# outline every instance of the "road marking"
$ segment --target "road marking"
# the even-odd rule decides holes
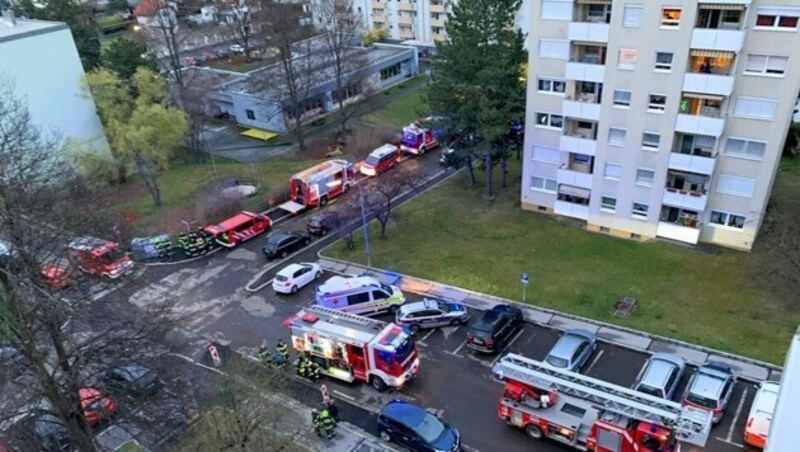
[[[605,350],[600,350],[599,354],[598,352],[597,354],[592,362],[585,372],[587,374],[591,371],[598,361],[601,356],[603,355],[604,351]]]
[[[643,363],[642,367],[639,372],[638,372],[636,377],[635,382],[639,382],[642,375],[648,363],[648,361],[645,361],[645,363]]]
[[[346,394],[334,389],[332,392],[340,397],[347,399],[354,402],[356,400],[355,397]]]
[[[466,444],[462,443],[462,445],[461,445],[464,450],[468,452],[479,452],[479,450]]]
[[[521,335],[524,331],[524,328],[521,328],[519,331],[512,339],[504,348],[500,353],[499,352],[493,361],[492,361],[491,365],[493,366],[505,353]]]
[[[723,442],[734,446],[743,449],[744,447],[744,445],[740,443],[738,443],[731,441],[727,440],[717,436],[717,437],[714,438],[718,440],[721,442]]]
[[[433,334],[436,330],[437,329],[431,329],[423,338],[418,341],[417,340],[417,344],[422,345],[427,347],[427,344],[424,343],[425,340]]]
[[[461,349],[466,345],[466,340],[465,340],[452,352],[449,353],[456,356],[460,356],[458,354]]]
[[[735,427],[744,405],[745,400],[747,396],[749,389],[748,387],[745,387],[744,391],[741,398],[736,410],[735,414],[727,435],[726,442],[731,442],[732,437],[733,435],[733,431]]]
[[[469,356],[468,354],[468,358],[473,360],[486,367],[491,368],[492,364],[474,356],[475,355],[470,354]],[[460,357],[462,357],[459,355],[455,355]]]

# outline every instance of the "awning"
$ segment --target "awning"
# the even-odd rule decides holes
[[[579,4],[611,4],[613,0],[577,0],[578,5]]]
[[[698,6],[699,9],[712,10],[737,10],[742,11],[745,9],[745,5],[741,4],[726,4],[706,3],[700,2]]]
[[[689,52],[691,56],[701,57],[718,58],[722,58],[733,59],[735,55],[733,52],[712,50],[706,50],[694,49]]]
[[[684,92],[683,97],[695,98],[699,99],[719,101],[724,101],[725,98],[722,96],[720,96],[704,94],[688,92]]]
[[[576,45],[595,46],[599,46],[606,47],[608,43],[604,42],[600,42],[586,41],[576,40],[571,42],[571,43]]]
[[[586,199],[590,199],[590,190],[582,188],[572,186],[564,184],[560,184],[558,190],[559,194],[562,194]]]
[[[242,136],[248,137],[265,141],[267,141],[277,136],[277,133],[270,132],[257,129],[249,129],[241,133]]]

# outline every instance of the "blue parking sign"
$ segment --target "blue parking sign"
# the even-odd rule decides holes
[[[527,273],[523,273],[521,277],[521,283],[524,284],[528,284],[529,282],[529,277]]]

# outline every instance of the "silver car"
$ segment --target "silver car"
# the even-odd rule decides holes
[[[469,318],[469,313],[467,307],[462,303],[454,301],[447,301],[431,299],[426,299],[419,302],[407,303],[401,306],[396,312],[396,316],[395,323],[406,326],[415,331],[424,328],[431,328],[443,326],[456,326],[466,324]]]
[[[656,353],[651,356],[639,378],[634,386],[634,390],[657,397],[665,399],[671,399],[685,371],[686,363],[684,359],[674,354],[662,353]]]
[[[553,347],[545,359],[546,363],[553,367],[576,372],[584,366],[588,359],[596,348],[596,336],[592,333],[588,331],[580,329],[573,329],[565,332],[559,339]]]

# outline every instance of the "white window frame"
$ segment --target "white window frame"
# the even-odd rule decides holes
[[[728,137],[726,141],[723,153],[727,156],[752,160],[759,161],[763,160],[766,150],[767,142],[762,141],[736,137]],[[742,143],[742,147],[743,151],[741,152],[729,149],[730,142]],[[746,152],[747,149],[753,146],[761,146],[761,150],[760,155]]]
[[[647,111],[653,113],[665,113],[667,98],[666,94],[656,93],[648,93],[648,102]],[[653,103],[653,97],[655,96],[664,97],[664,104]]]
[[[539,58],[560,60],[567,61],[569,58],[569,40],[559,39],[544,38],[540,38],[537,49],[538,54]],[[550,54],[542,52],[542,48],[543,44],[551,44],[556,45],[563,46],[562,52]]]
[[[655,175],[655,170],[648,168],[637,168],[635,183],[638,186],[648,187],[652,187],[654,183]],[[645,180],[640,180],[640,172],[648,172],[652,173],[652,177],[649,181]]]
[[[712,227],[728,229],[740,232],[744,230],[744,227],[747,221],[747,216],[723,211],[712,210],[709,217],[708,225]],[[742,218],[741,222],[742,226],[740,227],[730,224],[734,221],[734,217]],[[723,221],[721,223],[717,223],[711,220],[717,213]]]
[[[678,6],[663,6],[661,10],[660,23],[660,28],[674,29],[679,28],[682,15],[682,7]],[[679,12],[679,16],[677,20],[673,19],[665,18],[665,13],[671,10],[676,10]]]
[[[750,199],[754,196],[757,182],[755,179],[746,178],[727,174],[720,174],[716,185],[715,192]],[[727,189],[721,189],[720,184],[724,179],[732,182],[736,182],[750,185],[751,187],[750,192]]]
[[[630,108],[631,103],[632,99],[632,91],[628,90],[620,89],[615,89],[613,92],[613,106],[617,108]],[[617,103],[617,95],[618,93],[622,94],[627,92],[627,103]]]
[[[622,176],[622,164],[613,162],[605,162],[604,168],[603,175],[605,179],[612,180],[620,180]],[[609,168],[617,168],[618,176],[608,175]]]
[[[633,202],[631,209],[631,217],[637,219],[643,220],[647,220],[649,213],[649,204],[642,202]],[[637,204],[645,207],[643,210],[639,209],[638,211],[636,208]]]
[[[650,151],[657,151],[660,145],[660,139],[662,137],[658,133],[646,131],[642,133],[642,141],[641,143],[642,149]],[[649,135],[655,136],[656,139],[655,142],[648,142],[644,139]]]
[[[602,196],[601,199],[600,210],[604,212],[611,213],[616,213],[616,208],[617,198],[606,196]],[[608,202],[605,200],[610,200],[614,202]]]
[[[546,20],[572,21],[573,2],[568,0],[542,0],[540,14],[540,18]],[[558,10],[562,8],[566,8],[563,12]]]
[[[609,131],[607,144],[611,146],[624,146],[626,141],[627,135],[627,130],[623,128],[615,127],[609,127]],[[621,140],[617,141],[612,141],[612,137],[613,133],[612,131],[621,131]]]
[[[566,85],[566,80],[555,77],[537,77],[537,91],[540,93],[546,94],[565,95]],[[549,89],[541,89],[541,84],[542,82],[549,84]],[[555,90],[556,84],[560,84],[562,91]]]
[[[641,28],[643,23],[643,5],[639,4],[624,4],[624,11],[622,23],[622,26],[626,28]]]
[[[617,68],[624,70],[635,70],[636,64],[638,57],[638,50],[630,48],[620,48],[618,52],[617,59]],[[627,60],[623,60],[623,54],[632,55],[634,58]]]
[[[783,78],[785,76],[788,65],[788,56],[760,54],[747,54],[747,60],[744,68],[743,73],[747,75],[753,75],[773,77]],[[758,65],[757,69],[755,70],[750,66],[756,66],[756,59],[763,59],[763,63]]]
[[[557,194],[557,188],[558,184],[556,180],[548,178],[541,176],[534,176],[536,175],[530,177],[530,190],[551,194]],[[534,185],[534,179],[538,179],[542,181],[542,185],[541,188]],[[552,187],[552,190],[548,189],[548,183],[551,183]]]
[[[554,130],[563,130],[563,125],[564,117],[560,114],[549,112],[542,112],[536,111],[535,116],[536,122],[535,127],[544,128]],[[561,122],[561,126],[555,126],[551,125],[554,117],[560,118]],[[541,124],[539,120],[539,115],[546,115],[547,119],[547,124]]]
[[[788,31],[794,31],[798,30],[798,26],[792,27],[783,27],[779,26],[781,18],[788,17],[793,17],[800,18],[800,8],[786,6],[784,7],[772,7],[766,6],[764,7],[759,7],[756,12],[756,19],[754,25],[754,30]],[[772,25],[758,25],[758,16],[774,16],[774,20]],[[800,19],[798,19],[798,23],[800,26]]]
[[[760,98],[741,96],[739,96],[735,99],[733,116],[744,118],[770,121],[774,119],[778,101],[776,99]],[[740,106],[740,102],[752,102],[761,103],[759,110],[764,110],[765,114],[757,114],[743,113],[738,110]],[[771,114],[767,115],[765,110],[769,107],[765,104],[772,104],[772,110]]]
[[[654,70],[662,72],[671,72],[673,65],[674,57],[674,53],[670,52],[656,52],[655,64],[654,65]],[[659,55],[669,55],[669,63],[663,63],[658,61]]]

